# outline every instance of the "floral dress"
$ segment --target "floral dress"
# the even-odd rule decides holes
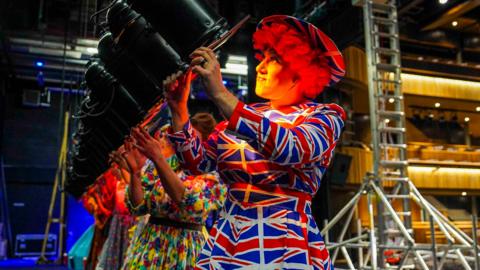
[[[136,215],[150,214],[151,217],[159,217],[185,223],[204,224],[209,212],[221,208],[226,194],[226,187],[218,181],[218,177],[213,174],[209,174],[193,177],[179,173],[186,188],[182,202],[178,204],[172,201],[164,189],[159,178],[154,165],[150,160],[143,168],[142,184],[144,189],[144,201],[134,208],[127,195],[125,200],[131,212]],[[176,269],[181,270],[194,268],[196,260],[206,239],[206,230],[200,231],[171,226],[147,223],[132,241],[123,269]]]
[[[202,269],[333,269],[329,254],[311,211],[311,198],[318,190],[323,175],[331,160],[332,154],[343,127],[345,116],[343,109],[335,104],[306,103],[275,110],[267,103],[248,105],[239,102],[228,122],[220,123],[207,141],[202,143],[188,122],[182,131],[170,133],[169,138],[174,144],[182,166],[188,173],[199,174],[215,170],[229,187],[229,191],[224,207],[216,224],[210,232],[210,236],[201,253],[196,268]]]

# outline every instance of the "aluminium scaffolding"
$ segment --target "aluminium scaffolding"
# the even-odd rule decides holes
[[[407,147],[405,136],[405,116],[401,80],[401,66],[397,12],[394,0],[378,1],[352,1],[363,8],[369,96],[371,133],[373,154],[373,172],[367,174],[359,190],[345,207],[329,222],[324,226],[322,233],[328,236],[328,231],[344,217],[347,216],[336,242],[331,242],[326,238],[334,263],[340,251],[343,254],[349,269],[441,269],[447,259],[453,257],[457,259],[465,269],[472,269],[469,262],[478,261],[478,253],[474,252],[478,243],[454,225],[423,197],[408,176],[408,162],[406,154]],[[430,217],[431,243],[416,243],[413,236],[411,202],[414,202]],[[369,228],[362,228],[360,220],[356,220],[357,236],[344,240],[348,228],[352,225],[353,217],[362,196],[366,196],[369,215]],[[397,252],[401,258],[396,265],[389,265],[384,256],[384,251]],[[437,226],[445,236],[448,244],[440,245],[435,242],[435,230]],[[347,249],[356,249],[358,257],[356,267]],[[400,201],[401,209],[394,209],[393,205],[394,201]]]

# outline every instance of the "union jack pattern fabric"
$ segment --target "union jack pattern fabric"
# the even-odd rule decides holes
[[[272,15],[261,20],[256,28],[260,28],[264,25],[274,22],[281,22],[292,26],[299,32],[306,36],[310,42],[311,48],[318,48],[322,51],[328,62],[330,69],[331,76],[329,84],[330,86],[341,80],[345,74],[345,64],[341,53],[331,39],[319,29],[312,24],[291,16],[285,15]]]
[[[272,109],[268,103],[248,105],[239,102],[229,121],[220,123],[206,142],[202,143],[188,122],[182,131],[169,134],[170,139],[175,145],[180,162],[188,174],[199,174],[216,170],[223,181],[229,185],[229,193],[223,209],[197,262],[197,269],[334,269],[318,228],[311,214],[311,198],[317,191],[342,129],[345,116],[344,111],[336,104],[327,104],[307,103],[289,107],[281,111]]]

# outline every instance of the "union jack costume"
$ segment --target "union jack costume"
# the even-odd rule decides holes
[[[188,173],[199,174],[215,170],[229,186],[229,193],[221,214],[209,237],[197,262],[197,269],[333,269],[328,252],[318,228],[311,214],[311,198],[317,191],[340,134],[345,116],[343,109],[335,104],[304,103],[279,110],[272,109],[268,103],[248,105],[239,102],[229,121],[220,123],[206,142],[202,143],[189,123],[180,131],[168,135],[174,144],[181,163]]]

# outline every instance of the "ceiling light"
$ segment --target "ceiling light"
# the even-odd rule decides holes
[[[393,98],[389,98],[388,101],[390,103],[394,103],[395,101],[395,99]]]
[[[463,196],[467,196],[467,192],[464,191],[460,194]]]
[[[89,47],[85,50],[88,52],[92,54],[97,54],[98,53],[98,49],[96,48]]]
[[[447,3],[449,1],[447,0],[438,0],[439,3],[442,4],[442,5]]]
[[[420,55],[417,59],[420,61],[422,61],[424,58],[421,56]]]
[[[480,112],[480,106],[478,106],[477,108],[476,106],[476,111],[479,112]]]
[[[469,122],[470,120],[470,118],[469,117],[465,117],[464,120],[465,122]]]
[[[434,104],[435,108],[439,108],[441,104],[437,102],[436,104],[435,102],[435,106]]]
[[[390,121],[390,119],[386,119],[384,120],[385,124],[388,124]]]
[[[430,118],[434,118],[434,114],[432,113],[430,113],[429,116]]]
[[[452,23],[451,23],[453,27],[456,27],[458,25],[458,21],[452,21]]]

